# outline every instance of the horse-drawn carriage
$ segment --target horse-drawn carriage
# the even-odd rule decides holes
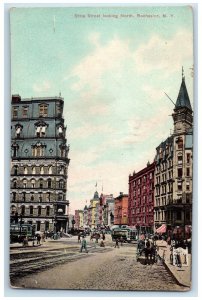
[[[157,250],[155,245],[148,240],[145,243],[145,240],[138,240],[137,244],[136,257],[137,262],[144,254],[144,258],[145,264],[150,263],[155,263],[157,260]]]

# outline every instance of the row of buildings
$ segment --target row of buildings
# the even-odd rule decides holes
[[[145,168],[129,175],[129,187],[128,194],[119,193],[121,194],[114,198],[110,195],[111,199],[101,193],[100,198],[96,192],[88,207],[86,205],[83,210],[79,210],[75,211],[75,227],[89,227],[94,228],[102,226],[121,225],[127,225],[136,227],[145,232],[164,232],[166,227],[167,234],[186,235],[190,236],[191,232],[192,216],[192,188],[193,166],[193,113],[185,82],[184,74],[182,77],[182,81],[172,116],[174,124],[174,132],[156,147],[156,154],[152,163],[148,162]]]

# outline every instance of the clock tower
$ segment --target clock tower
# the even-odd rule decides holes
[[[182,67],[182,81],[181,85],[177,99],[174,110],[174,112],[172,115],[174,122],[174,135],[184,134],[188,132],[190,128],[192,128],[193,123],[192,108],[191,106],[189,97],[186,86],[185,81],[184,73]]]

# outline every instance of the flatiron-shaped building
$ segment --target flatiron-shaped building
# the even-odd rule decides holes
[[[68,212],[69,202],[66,198],[68,170],[69,160],[68,155],[69,149],[66,138],[66,128],[64,123],[63,112],[64,100],[60,97],[52,97],[23,99],[18,95],[12,95],[12,102],[11,131],[11,185],[10,191],[11,211],[11,223],[16,222],[27,223],[35,225],[37,231],[62,231],[66,232],[68,228]]]

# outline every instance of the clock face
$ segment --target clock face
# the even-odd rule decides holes
[[[176,129],[179,130],[181,129],[181,124],[179,123],[176,124]]]

